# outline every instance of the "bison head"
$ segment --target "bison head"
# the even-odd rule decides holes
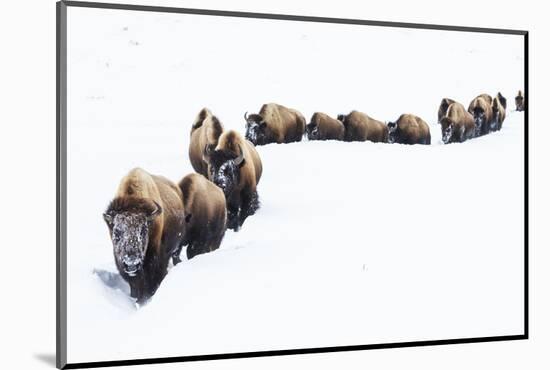
[[[319,138],[319,128],[318,124],[314,122],[310,122],[307,126],[306,124],[306,135],[309,141],[310,140],[318,140]]]
[[[506,111],[507,108],[507,100],[499,91],[497,94],[497,98],[502,106]]]
[[[344,123],[345,119],[346,119],[346,115],[344,114],[338,114],[337,116],[337,120],[343,123]]]
[[[395,122],[389,122],[387,123],[388,133],[388,143],[395,143],[397,134],[397,123]]]
[[[453,131],[453,127],[454,126],[450,125],[445,129],[443,130],[442,139],[445,144],[449,143],[450,140],[452,136]]]
[[[523,96],[519,95],[515,97],[516,110],[519,111],[523,110],[524,99]]]
[[[208,165],[208,179],[221,188],[226,196],[231,194],[240,181],[240,168],[244,165],[245,161],[242,148],[239,145],[239,150],[240,154],[236,156],[230,152],[222,149],[218,150],[214,150],[209,146],[207,145],[204,151],[203,158]]]
[[[453,135],[454,127],[454,123],[446,118],[443,118],[441,122],[442,136],[442,140],[444,144],[448,144],[450,141]]]
[[[153,202],[155,207],[153,210],[146,210],[118,211],[110,209],[103,214],[104,219],[107,224],[109,229],[114,250],[115,261],[118,268],[131,277],[136,276],[142,268],[149,241],[149,231],[154,220],[162,211],[161,207],[155,202]]]
[[[475,125],[476,136],[480,134],[487,118],[486,114],[484,109],[480,107],[475,107],[473,110],[473,114]]]
[[[246,123],[246,127],[245,138],[251,142],[255,145],[263,145],[266,141],[266,132],[267,124],[260,115],[256,114],[252,114],[247,116],[246,112],[244,116]]]

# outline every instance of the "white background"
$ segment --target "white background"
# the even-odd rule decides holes
[[[2,274],[4,283],[2,331],[8,356],[3,359],[28,368],[52,365],[43,359],[53,358],[55,333],[55,277],[54,273],[55,259],[55,56],[55,8],[53,2],[42,1],[31,8],[28,3],[10,13],[7,8],[2,14],[10,14],[1,22],[4,51],[2,61],[2,81],[9,81],[3,90],[2,121],[4,130],[2,144],[4,171],[2,189],[5,196],[2,218],[5,254]],[[544,54],[547,42],[543,38],[548,30],[544,19],[536,20],[541,11],[526,5],[521,9],[496,2],[464,2],[452,9],[434,3],[425,5],[389,2],[376,4],[376,8],[340,2],[331,6],[316,4],[293,4],[280,1],[262,5],[235,1],[228,9],[416,22],[527,29],[531,30],[531,156],[538,152],[531,164],[531,197],[537,201],[531,203],[531,272],[532,282],[531,340],[512,343],[497,343],[329,354],[210,362],[181,365],[158,365],[163,368],[279,368],[283,366],[334,368],[362,368],[369,365],[378,368],[416,367],[429,368],[517,368],[528,363],[528,368],[543,368],[548,365],[541,353],[548,338],[546,313],[548,309],[547,288],[548,274],[545,270],[547,258],[543,219],[547,198],[536,190],[546,188],[543,140],[547,130],[542,117],[544,90],[547,80],[548,55]],[[224,8],[223,2],[190,2],[169,2],[178,6]],[[163,6],[168,2],[155,2]]]
[[[518,36],[235,18],[68,7],[67,226],[68,363],[331,346],[523,334],[523,231],[524,115],[511,107],[502,131],[458,145],[442,145],[435,113],[443,95],[466,103],[481,91],[500,92],[511,99],[524,84],[523,37]],[[244,110],[252,111],[268,100],[299,109],[308,119],[314,111],[339,112],[359,108],[382,120],[396,119],[402,112],[414,112],[431,124],[432,146],[387,145],[380,143],[307,142],[257,147],[264,169],[258,190],[262,207],[238,234],[228,230],[219,250],[173,267],[149,304],[136,311],[127,294],[106,286],[93,271],[102,270],[118,276],[105,223],[101,216],[121,177],[134,165],[175,180],[193,171],[187,157],[190,124],[201,106],[207,105],[228,128],[242,132]]]

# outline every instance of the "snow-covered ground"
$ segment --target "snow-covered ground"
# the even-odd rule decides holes
[[[68,361],[75,362],[220,353],[518,334],[523,332],[523,166],[524,114],[509,111],[502,131],[461,144],[441,145],[441,135],[435,122],[440,98],[448,96],[467,104],[477,93],[501,91],[508,99],[510,111],[516,91],[523,86],[523,46],[521,37],[497,35],[183,15],[68,8]],[[417,113],[431,125],[433,146],[411,146],[366,143],[306,142],[258,147],[265,170],[258,189],[262,206],[238,233],[228,231],[220,249],[173,267],[149,304],[137,310],[116,275],[110,239],[101,215],[114,193],[121,177],[135,166],[177,181],[192,170],[187,155],[190,125],[199,109],[207,105],[227,127],[244,132],[243,112],[258,110],[263,103],[273,101],[301,110],[308,119],[315,110],[335,115],[357,109],[381,120],[394,120],[403,112]]]

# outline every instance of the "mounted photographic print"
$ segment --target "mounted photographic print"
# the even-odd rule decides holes
[[[198,360],[520,339],[527,339],[527,32],[371,21],[66,1],[58,3],[58,368],[68,368]]]

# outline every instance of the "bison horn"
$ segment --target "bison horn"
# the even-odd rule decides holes
[[[156,207],[147,217],[148,222],[149,221],[152,221],[156,216],[162,212],[162,209],[160,205],[155,201],[153,201]]]
[[[234,160],[235,165],[240,166],[244,159],[244,153],[241,146],[239,144],[238,148],[239,146],[240,153],[238,157]]]
[[[248,121],[247,111],[246,113],[245,111],[244,117],[245,121]]]

